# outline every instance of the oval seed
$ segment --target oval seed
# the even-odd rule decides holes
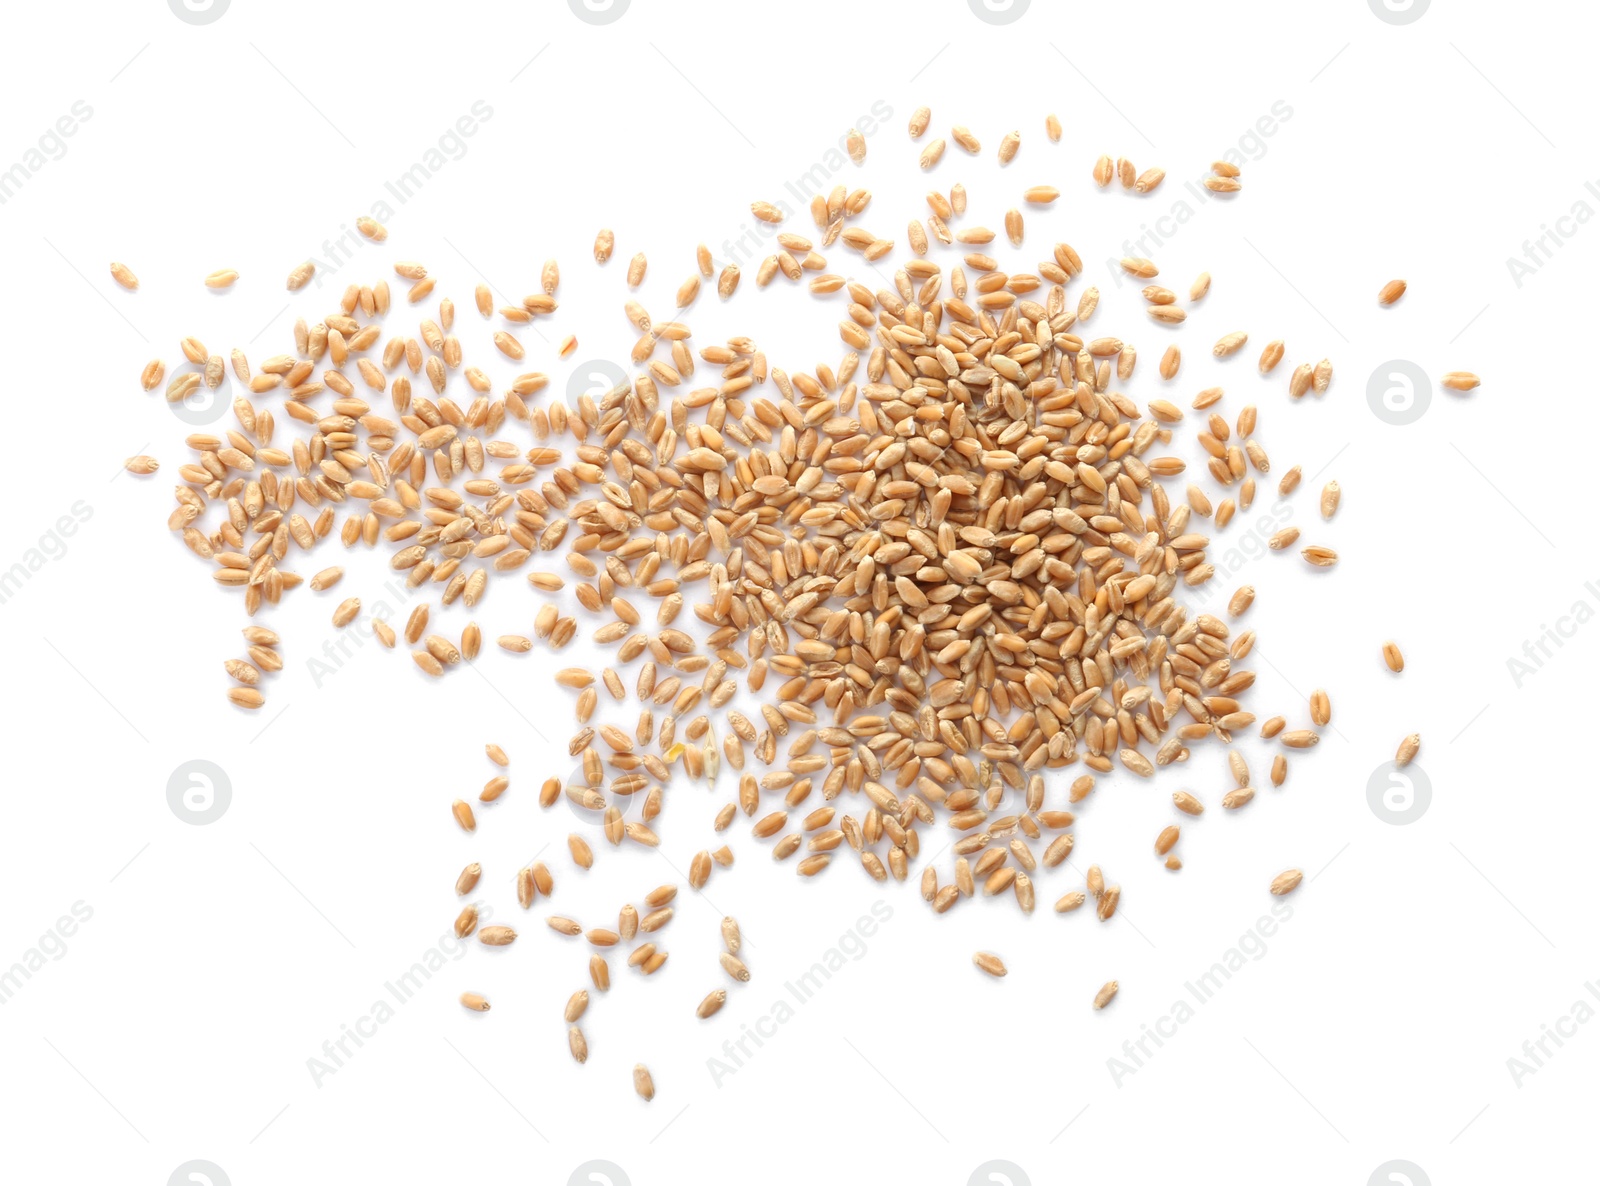
[[[999,957],[991,953],[981,951],[974,954],[973,961],[978,968],[991,976],[998,978],[1006,976],[1007,972],[1006,966]]]
[[[632,1075],[635,1092],[647,1101],[653,1100],[656,1090],[651,1073],[643,1063],[634,1065]]]
[[[1338,509],[1340,503],[1341,491],[1339,484],[1336,480],[1327,483],[1321,492],[1320,503],[1320,509],[1324,519],[1331,519]]]
[[[1313,722],[1320,727],[1328,725],[1331,719],[1331,703],[1325,690],[1317,689],[1310,696],[1310,712]]]
[[[1395,759],[1396,767],[1403,767],[1407,765],[1415,758],[1420,748],[1420,733],[1412,733],[1404,738],[1398,747]]]

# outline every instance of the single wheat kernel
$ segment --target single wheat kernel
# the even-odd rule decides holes
[[[1319,727],[1328,725],[1331,719],[1331,705],[1327,692],[1317,688],[1310,696],[1310,714],[1314,723]]]
[[[1413,733],[1406,736],[1399,745],[1395,759],[1396,766],[1403,767],[1409,764],[1419,752],[1421,739],[1419,733]]]
[[[641,1063],[634,1066],[632,1076],[634,1087],[637,1094],[647,1102],[653,1100],[656,1090],[651,1073],[645,1065]]]
[[[1166,173],[1164,169],[1157,167],[1152,167],[1141,172],[1135,180],[1133,187],[1136,192],[1141,193],[1153,192],[1165,178]]]
[[[1215,357],[1227,357],[1235,353],[1242,348],[1248,339],[1248,335],[1242,330],[1223,335],[1214,345],[1212,352]]]
[[[574,992],[569,998],[564,1008],[563,1015],[566,1022],[570,1024],[579,1020],[587,1009],[589,998],[587,990],[580,989]]]
[[[1341,490],[1339,483],[1335,480],[1327,483],[1322,490],[1320,498],[1320,509],[1324,519],[1331,519],[1337,511],[1340,504]]]
[[[1099,893],[1096,914],[1101,921],[1108,921],[1113,917],[1120,899],[1120,885],[1110,885],[1105,888],[1103,893]]]
[[[981,951],[974,954],[973,961],[978,968],[991,976],[998,978],[1003,977],[1007,974],[1006,966],[999,957],[991,953]]]
[[[1270,886],[1271,893],[1277,896],[1284,896],[1292,892],[1301,884],[1303,877],[1302,870],[1292,869],[1281,873],[1274,878]]]

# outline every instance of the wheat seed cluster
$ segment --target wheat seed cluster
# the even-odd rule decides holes
[[[650,265],[641,250],[620,270],[631,378],[565,403],[540,370],[495,383],[488,372],[538,351],[566,359],[577,343],[561,331],[561,265],[546,262],[520,303],[499,304],[486,284],[460,312],[423,263],[395,260],[391,278],[349,285],[334,308],[295,323],[288,350],[255,364],[185,337],[176,374],[152,361],[141,384],[178,402],[234,376],[233,425],[189,437],[169,526],[256,620],[300,587],[345,593],[343,567],[311,561],[319,551],[381,549],[414,600],[402,628],[364,614],[359,590],[337,600],[332,629],[365,629],[438,680],[479,659],[485,639],[476,617],[454,638],[430,626],[435,611],[458,603],[485,619],[504,652],[562,651],[583,633],[608,661],[559,669],[549,696],[571,698],[570,768],[534,775],[545,808],[568,799],[596,822],[565,841],[575,870],[588,869],[607,845],[657,846],[675,783],[711,785],[720,799],[686,798],[673,825],[713,837],[690,863],[687,889],[698,892],[735,854],[716,834],[744,828],[805,879],[826,874],[916,882],[939,914],[978,894],[1112,919],[1125,890],[1096,863],[1076,874],[1077,822],[1107,781],[1148,778],[1211,744],[1228,774],[1213,804],[1187,789],[1172,794],[1171,819],[1152,839],[1155,864],[1178,872],[1184,822],[1211,808],[1244,811],[1262,785],[1232,742],[1249,730],[1275,744],[1265,783],[1283,785],[1290,756],[1316,745],[1333,712],[1325,691],[1273,713],[1252,708],[1253,588],[1232,590],[1223,615],[1191,611],[1185,595],[1217,579],[1207,548],[1270,479],[1264,415],[1248,403],[1227,414],[1221,385],[1182,395],[1186,311],[1216,296],[1209,274],[1169,288],[1155,259],[1126,258],[1151,323],[1105,327],[1077,249],[1051,237],[1031,270],[1004,270],[962,184],[932,191],[902,241],[881,232],[869,190],[839,186],[812,201],[813,224],[779,230],[754,284],[806,284],[823,364],[783,368],[751,337],[698,338],[690,326],[707,286],[734,311],[741,272],[698,247],[667,319],[633,297]],[[606,993],[616,955],[643,976],[661,968],[678,885],[665,884],[626,904],[586,902],[538,861],[517,873],[519,907],[589,948],[590,988]],[[259,710],[282,660],[277,632],[253,621],[243,656],[225,660],[234,705]],[[1338,513],[1340,486],[1326,484],[1313,520],[1282,529],[1269,542],[1323,571],[1339,562],[1315,528]],[[456,824],[473,833],[511,786],[512,757],[491,741],[489,782],[449,805]],[[1035,245],[1023,217],[1050,222],[1060,189],[1034,183],[997,215],[1011,246]],[[731,917],[722,923],[724,977],[696,1010],[709,1019],[750,975]],[[1081,182],[1148,194],[1166,174],[1102,156]],[[1307,357],[1287,369],[1286,402],[1329,392],[1333,364]],[[495,947],[517,941],[513,925],[483,925],[467,903],[455,931]],[[586,988],[563,1010],[571,1056],[586,1061]],[[1237,165],[1217,161],[1207,188],[1233,202],[1244,186]],[[1248,346],[1243,328],[1197,348],[1222,366]],[[582,267],[610,268],[621,237],[605,229]],[[1162,340],[1153,378],[1136,373],[1140,332]],[[1172,449],[1175,436],[1197,439],[1207,460],[1197,473]],[[473,862],[456,878],[455,894],[470,898],[485,870]],[[1273,894],[1291,893],[1302,874],[1262,870]],[[1021,169],[1020,132],[1001,139],[1000,164]],[[1274,339],[1256,360],[1265,375],[1290,357]],[[288,290],[303,291],[316,271],[309,261],[289,272]],[[523,341],[539,322],[555,325],[560,344]],[[760,200],[751,214],[772,225],[792,216]],[[602,704],[638,717],[630,728],[600,720]],[[1000,955],[977,952],[976,967],[1004,976]],[[945,154],[942,138],[920,150],[924,170]],[[977,155],[979,138],[958,126],[950,139]],[[1274,485],[1287,498],[1301,481],[1293,466]],[[1446,387],[1469,392],[1477,377],[1451,371]],[[242,282],[227,268],[204,278],[214,288]],[[633,1081],[646,1100],[656,1087],[642,1064]],[[360,232],[381,244],[389,232],[363,217]],[[1378,299],[1393,306],[1407,286],[1392,280]],[[848,155],[861,166],[867,142],[852,132]],[[1104,1009],[1119,990],[1111,979],[1092,1001]],[[924,107],[910,121],[917,141],[932,118]],[[128,290],[139,280],[120,262],[112,274]],[[137,457],[131,472],[155,474],[155,458]],[[489,1000],[469,990],[461,1004],[487,1011]],[[1159,389],[1141,404],[1126,389]]]

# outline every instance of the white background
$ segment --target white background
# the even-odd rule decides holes
[[[0,606],[8,641],[6,825],[0,831],[0,968],[11,966],[80,901],[93,915],[0,1008],[5,1180],[154,1183],[203,1158],[233,1182],[564,1182],[585,1161],[611,1161],[614,1182],[881,1180],[958,1184],[991,1159],[1022,1180],[1362,1183],[1392,1158],[1415,1163],[1433,1183],[1572,1179],[1592,1105],[1600,1026],[1584,1025],[1518,1085],[1506,1061],[1591,994],[1593,799],[1583,724],[1595,636],[1585,626],[1518,688],[1506,662],[1580,600],[1600,605],[1587,501],[1592,377],[1574,365],[1591,333],[1595,230],[1579,225],[1546,265],[1515,283],[1505,261],[1581,200],[1600,209],[1585,94],[1593,32],[1571,6],[1437,3],[1412,25],[1384,23],[1364,3],[1051,5],[997,28],[954,0],[921,6],[650,4],[596,28],[559,3],[357,5],[241,0],[205,27],[147,1],[30,6],[11,15],[0,166],[18,162],[79,99],[93,112],[0,207],[10,424],[0,568],[52,553]],[[1264,790],[1247,810],[1223,819],[1224,759],[1214,744],[1147,785],[1118,773],[1080,811],[1075,870],[1040,871],[1038,914],[979,899],[934,917],[909,883],[875,885],[849,860],[806,882],[735,824],[736,865],[679,902],[663,971],[646,982],[613,955],[613,991],[589,1006],[587,1066],[567,1056],[561,1002],[585,981],[586,950],[517,910],[511,874],[541,849],[558,879],[554,909],[596,925],[686,867],[735,781],[671,788],[660,854],[605,847],[583,875],[564,852],[569,813],[537,808],[538,783],[566,773],[572,702],[548,677],[590,651],[484,656],[437,683],[369,643],[330,679],[312,675],[340,596],[381,599],[386,551],[344,559],[336,537],[295,567],[349,566],[337,592],[297,591],[264,620],[283,633],[286,664],[255,715],[228,706],[221,660],[241,653],[242,606],[164,526],[187,429],[136,376],[186,335],[260,359],[289,348],[292,318],[327,314],[344,285],[422,259],[456,302],[467,358],[507,378],[470,296],[480,278],[515,301],[559,258],[562,309],[523,341],[559,399],[578,360],[627,357],[623,267],[637,249],[652,261],[641,299],[662,319],[702,240],[724,261],[756,198],[788,201],[793,231],[813,230],[784,183],[813,169],[876,101],[893,113],[834,179],[876,194],[861,223],[898,243],[876,273],[840,243],[828,267],[886,288],[927,189],[966,183],[974,222],[996,227],[1027,184],[1062,189],[1004,266],[1031,267],[1065,238],[1104,297],[1091,326],[1140,348],[1130,396],[1179,402],[1220,383],[1227,420],[1255,402],[1274,473],[1304,467],[1292,521],[1344,557],[1331,574],[1275,553],[1216,583],[1258,587],[1255,711],[1305,725],[1309,690],[1330,691],[1334,726],[1272,792],[1260,743],[1242,745]],[[791,372],[837,361],[844,294],[820,300],[780,279],[758,291],[751,259],[733,302],[706,293],[687,314],[699,346],[745,332]],[[319,1086],[307,1064],[449,932],[457,869],[483,861],[481,899],[524,933],[507,951],[467,947]],[[1108,1067],[1268,910],[1270,877],[1293,865],[1308,878],[1261,954],[1130,1076]],[[493,115],[329,282],[289,298],[282,277],[352,225],[480,99]],[[893,913],[845,968],[719,1085],[708,1066],[878,902]],[[1388,359],[1485,376],[1467,398],[1436,390],[1425,416],[1394,428],[1368,407],[1367,378]],[[1209,269],[1215,286],[1179,334],[1148,322],[1106,259],[1152,255],[1174,289]],[[1396,827],[1368,808],[1367,779],[1414,730],[1434,798],[1422,819]],[[223,818],[195,827],[168,809],[168,777],[191,758],[218,763],[233,794]],[[904,124],[919,103],[983,139],[923,176]],[[1113,924],[1047,909],[1096,860],[1124,887]],[[512,752],[512,788],[468,839],[447,814],[489,776],[489,740]],[[475,615],[487,635],[531,632],[534,598],[515,576],[496,582]],[[1170,173],[1154,196],[1093,189],[1089,167],[1101,151]],[[1180,785],[1214,806],[1185,829],[1176,876],[1149,852]],[[1182,187],[1230,148],[1245,158],[1242,195],[1202,205]],[[715,965],[721,914],[741,919],[754,980],[733,986]],[[1288,399],[1290,366],[1328,356],[1336,370],[1327,396]],[[1162,245],[1122,246],[1185,199],[1195,215]],[[1184,372],[1162,384],[1154,364],[1169,339],[1186,344]],[[1252,365],[1268,339],[1285,338],[1289,358],[1267,379]],[[1345,490],[1337,520],[1321,522],[1315,493],[1331,477]],[[588,250],[600,225],[616,229],[616,258],[600,270]],[[1174,444],[1206,488],[1191,415]],[[635,1061],[652,1067],[659,1095],[646,1105],[628,1083]],[[1400,640],[1410,665],[1397,680],[1378,658],[1385,638]],[[1205,347],[1236,328],[1252,343],[1221,363]],[[80,500],[92,512],[71,536],[40,544]],[[971,967],[979,947],[1005,956],[1004,982]],[[692,1006],[722,985],[730,1004],[703,1024]],[[138,451],[162,460],[153,479],[119,473]],[[222,266],[244,277],[220,296],[199,281]],[[1013,127],[1023,148],[1003,172],[993,151]],[[1396,275],[1411,291],[1388,311],[1373,298]],[[141,275],[137,294],[111,283],[113,258]],[[1243,541],[1255,516],[1240,515],[1212,551]],[[482,1017],[455,1002],[470,987],[495,1002]],[[1095,1014],[1093,991],[1115,976],[1122,995]],[[389,332],[417,332],[399,292]],[[569,363],[551,345],[569,331],[581,344]],[[1250,136],[1280,100],[1293,114]]]

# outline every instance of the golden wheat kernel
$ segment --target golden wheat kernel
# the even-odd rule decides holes
[[[988,952],[979,952],[974,954],[973,961],[978,968],[991,976],[998,978],[1003,977],[1007,974],[1007,969],[1000,957]]]
[[[1296,869],[1291,869],[1285,871],[1274,878],[1270,886],[1270,892],[1277,896],[1284,896],[1294,891],[1301,883],[1303,879],[1303,871]]]
[[[1400,767],[1408,765],[1415,757],[1420,749],[1421,739],[1419,733],[1411,733],[1404,738],[1397,749],[1395,764]]]

